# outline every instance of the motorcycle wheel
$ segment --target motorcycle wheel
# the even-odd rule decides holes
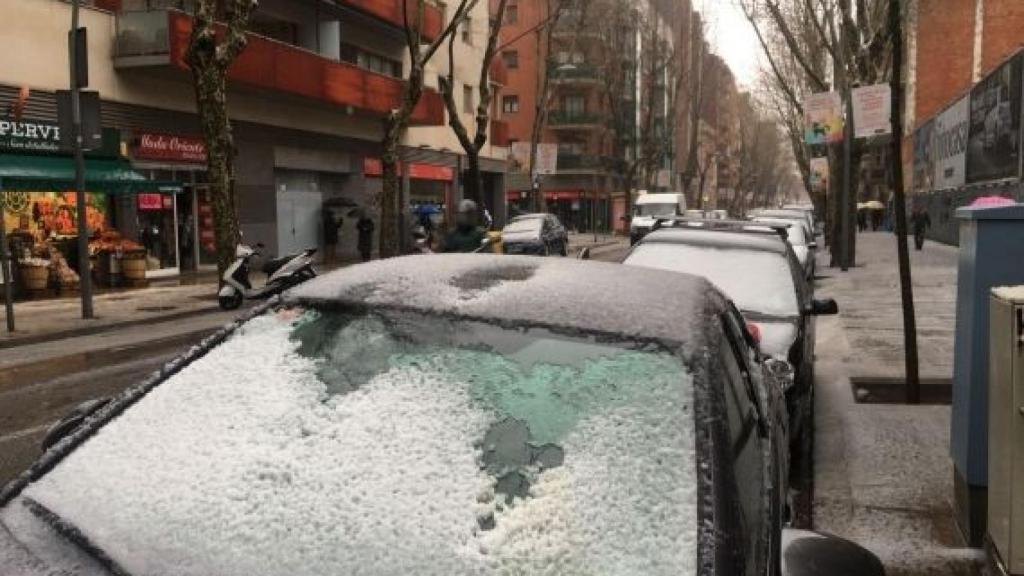
[[[243,295],[239,292],[235,291],[231,296],[220,296],[218,300],[220,308],[227,311],[238,309],[241,305],[243,301]]]

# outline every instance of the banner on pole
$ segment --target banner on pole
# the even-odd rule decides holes
[[[892,108],[891,87],[886,83],[852,89],[852,103],[854,120],[855,138],[862,139],[892,134]]]
[[[815,157],[810,159],[810,191],[813,193],[822,193],[826,192],[828,188],[829,170],[829,162],[827,157]]]
[[[830,144],[842,142],[844,125],[842,100],[837,92],[813,94],[807,97],[804,103],[805,140],[808,145]]]

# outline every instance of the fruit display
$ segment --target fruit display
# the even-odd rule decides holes
[[[98,238],[90,241],[89,245],[90,255],[94,256],[104,251],[111,252],[120,253],[141,251],[145,250],[143,246],[137,242],[123,237],[116,231],[112,230],[108,230],[101,233]]]

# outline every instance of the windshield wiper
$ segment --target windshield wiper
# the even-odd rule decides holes
[[[32,514],[44,522],[60,535],[76,546],[114,576],[131,576],[131,574],[91,541],[78,527],[64,519],[40,503],[29,497],[23,497],[23,504]]]

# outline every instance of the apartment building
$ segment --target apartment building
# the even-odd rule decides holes
[[[557,17],[547,11],[552,4],[538,0],[511,0],[502,36],[502,59],[509,73],[501,104],[512,144],[515,175],[510,175],[508,195],[511,210],[531,211],[535,194],[543,194],[547,207],[571,227],[582,230],[622,228],[625,224],[625,173],[637,157],[638,142],[650,136],[639,131],[649,109],[653,117],[649,131],[666,141],[662,158],[635,174],[631,190],[678,190],[676,132],[678,117],[673,106],[681,36],[691,31],[680,23],[680,13],[691,14],[687,0],[639,2],[628,5],[609,0],[565,4]],[[538,142],[557,147],[557,170],[550,174],[529,174],[530,144],[538,111],[544,116]],[[612,17],[616,26],[607,26]]]
[[[283,253],[321,244],[323,209],[332,207],[344,218],[339,255],[355,256],[354,208],[366,208],[374,215],[374,200],[381,187],[380,142],[383,116],[399,103],[403,72],[409,65],[403,32],[402,0],[261,0],[251,25],[248,46],[229,71],[229,105],[236,141],[238,211],[246,241],[265,243],[270,253]],[[100,92],[102,127],[117,140],[105,160],[155,182],[176,184],[130,194],[99,194],[94,204],[109,228],[146,245],[151,278],[214,263],[212,219],[205,186],[205,151],[195,111],[195,97],[186,60],[193,0],[90,0],[81,12],[81,25],[88,29],[89,89]],[[0,0],[5,18],[0,27],[7,48],[0,53],[0,115],[9,125],[51,127],[56,123],[55,91],[68,86],[67,33],[71,20],[69,3],[59,0]],[[462,151],[446,125],[446,113],[438,90],[437,75],[446,72],[448,64],[438,57],[402,148],[404,205],[430,202],[447,209],[458,201]],[[454,40],[461,82],[474,84],[484,48],[489,7],[482,2]],[[503,177],[505,167],[504,126],[495,118],[490,140],[481,154],[492,212],[500,214],[504,204]],[[48,143],[0,138],[0,151],[7,165],[34,162],[33,155],[60,156]],[[8,231],[33,227],[33,205],[62,190],[39,190],[21,194],[20,215],[8,213]],[[425,35],[437,36],[447,16],[441,4],[427,6]],[[468,124],[472,121],[475,96],[470,89],[455,93]]]

